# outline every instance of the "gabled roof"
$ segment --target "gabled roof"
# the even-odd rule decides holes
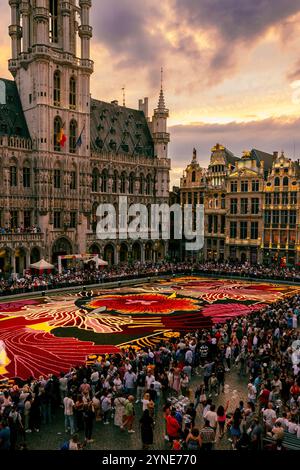
[[[0,135],[15,136],[26,138],[30,138],[28,129],[18,92],[17,87],[14,81],[5,79],[0,79]]]
[[[226,148],[225,147],[225,152],[226,158],[228,163],[232,163],[233,164],[237,161],[241,159],[237,157],[233,154],[233,153]]]
[[[153,141],[144,112],[124,107],[114,103],[107,103],[93,99],[91,101],[91,148],[94,152],[103,153],[123,153],[133,157],[139,155],[145,156],[150,158],[154,156],[154,148]]]
[[[251,152],[251,157],[256,159],[259,164],[260,164],[262,160],[264,163],[264,169],[266,170],[270,170],[274,161],[275,158],[273,154],[270,154],[257,149],[252,149]]]

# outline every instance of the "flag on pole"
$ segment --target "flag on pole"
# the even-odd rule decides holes
[[[84,126],[77,140],[76,144],[76,148],[79,147],[81,147],[82,143],[82,135],[85,128],[85,126]]]
[[[67,140],[67,138],[64,131],[65,124],[63,124],[58,135],[57,140],[60,145],[61,148],[63,148]]]

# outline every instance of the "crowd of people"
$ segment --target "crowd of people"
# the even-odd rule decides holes
[[[169,274],[189,273],[220,276],[218,275],[266,279],[278,279],[295,282],[300,281],[300,271],[295,268],[282,268],[274,266],[270,267],[259,265],[251,265],[247,262],[243,264],[233,263],[218,263],[212,262],[198,263],[185,261],[187,262],[160,262],[154,263],[150,262],[144,263],[137,262],[130,265],[126,264],[114,266],[103,267],[97,270],[90,265],[85,268],[76,268],[64,269],[63,273],[28,273],[23,276],[16,276],[6,279],[0,274],[0,295],[9,295],[12,293],[21,293],[37,290],[63,288],[70,286],[79,286],[85,284],[91,285],[100,283],[118,281],[126,279],[136,279],[140,277],[147,277],[151,276]]]
[[[282,300],[249,315],[214,325],[210,330],[201,330],[164,339],[155,346],[138,350],[128,347],[123,353],[103,356],[92,363],[75,367],[57,377],[52,375],[36,378],[30,377],[25,383],[15,379],[12,384],[3,387],[0,397],[0,449],[24,449],[30,433],[43,433],[46,441],[47,429],[64,413],[65,440],[61,445],[61,450],[78,450],[90,446],[95,436],[95,428],[105,433],[105,426],[114,426],[117,440],[119,433],[132,434],[139,433],[140,448],[147,449],[163,445],[161,433],[154,433],[158,420],[163,419],[165,429],[164,448],[208,451],[213,449],[231,446],[235,450],[261,450],[264,445],[264,439],[267,435],[272,441],[265,447],[276,450],[286,450],[285,435],[293,435],[300,440],[300,336],[298,328],[300,313],[300,294],[291,298]],[[228,380],[231,374],[238,374],[241,385],[244,389],[244,398],[229,396]]]
[[[41,229],[37,225],[33,225],[29,227],[20,226],[16,227],[8,226],[4,227],[0,227],[0,235],[11,234],[30,234],[41,233]]]

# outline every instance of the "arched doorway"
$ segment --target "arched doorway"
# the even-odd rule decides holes
[[[165,245],[163,241],[161,239],[160,241],[155,243],[156,255],[156,261],[164,259],[165,255]]]
[[[120,263],[126,263],[128,260],[128,245],[127,247],[126,243],[122,243],[120,247]]]
[[[52,260],[53,264],[58,262],[58,257],[61,256],[69,255],[73,253],[73,249],[70,241],[67,239],[63,237],[64,238],[59,238],[54,244],[52,250]]]
[[[89,253],[93,255],[100,255],[100,249],[98,245],[94,244],[89,248]]]
[[[41,260],[40,250],[36,247],[32,249],[30,257],[30,263],[32,264],[36,263]]]
[[[109,244],[110,245],[106,245],[104,249],[104,260],[110,264],[108,265],[114,265],[115,263],[115,249],[113,245]]]
[[[151,242],[147,242],[145,248],[145,260],[148,261],[153,261],[153,244]]]
[[[132,251],[132,257],[134,262],[139,261],[141,261],[141,247],[140,243],[137,242],[133,244]]]
[[[26,253],[25,249],[21,247],[22,248],[17,248],[15,252],[15,268],[16,266],[15,272],[18,274],[22,275],[25,269],[27,268],[26,263]]]
[[[3,275],[1,274],[10,273],[12,268],[11,263],[11,251],[7,248],[0,248],[0,277]]]

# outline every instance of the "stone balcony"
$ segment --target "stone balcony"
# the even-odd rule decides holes
[[[18,234],[20,233],[16,233],[12,234],[0,234],[0,243],[3,247],[3,245],[14,246],[18,245],[30,244],[38,246],[40,246],[44,243],[45,237],[43,233],[26,233]]]
[[[49,46],[43,45],[34,45],[29,52],[24,52],[20,54],[17,59],[13,59],[9,60],[9,68],[11,71],[15,70],[21,66],[21,65],[25,65],[38,58],[45,59],[53,60],[73,67],[79,67],[83,68],[92,73],[93,71],[94,63],[92,60],[79,58],[70,53],[55,50]]]

